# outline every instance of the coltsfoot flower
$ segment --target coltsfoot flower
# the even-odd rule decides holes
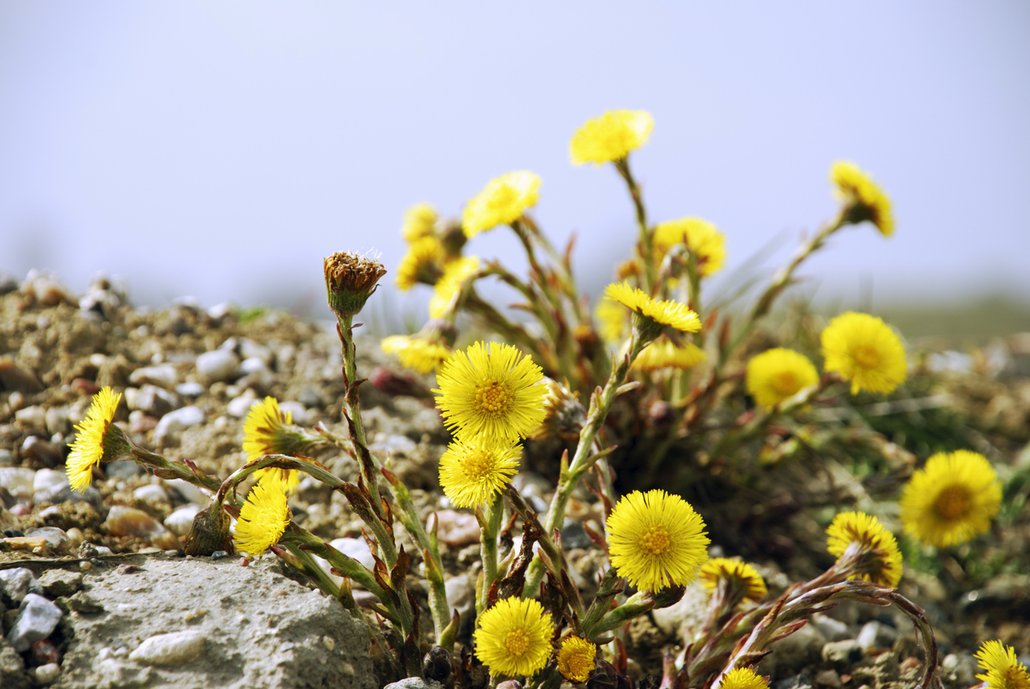
[[[746,388],[761,408],[770,409],[804,389],[816,385],[819,379],[819,375],[815,367],[807,357],[800,353],[786,348],[773,348],[754,356],[748,361],[746,373]]]
[[[708,537],[705,532],[705,523],[691,505],[679,496],[659,490],[645,492],[635,491],[621,498],[608,517],[607,526],[610,557],[617,574],[640,590],[655,592],[667,587],[686,585],[695,579],[702,564],[707,558]]]
[[[658,224],[654,229],[653,240],[659,261],[674,246],[684,244],[695,257],[701,276],[710,276],[722,268],[726,259],[725,236],[713,223],[696,217],[685,217]]]
[[[480,615],[474,637],[476,657],[487,666],[493,674],[508,676],[531,676],[544,667],[551,653],[551,638],[554,633],[554,625],[550,613],[546,612],[538,601],[531,599],[507,598],[499,601]]]
[[[537,203],[541,181],[540,176],[528,171],[513,171],[492,179],[479,193],[468,202],[463,211],[462,224],[465,233],[469,238],[500,225],[511,224]]]
[[[256,556],[265,552],[281,538],[290,520],[290,514],[285,489],[279,480],[260,479],[251,489],[241,509],[235,528],[234,538],[237,550]]]
[[[444,345],[432,342],[418,336],[395,335],[383,338],[380,342],[380,347],[385,353],[395,355],[403,366],[422,373],[428,373],[436,369],[446,361],[451,354],[451,350]]]
[[[672,368],[683,370],[691,368],[706,360],[706,354],[703,349],[689,342],[678,345],[668,340],[664,339],[647,344],[631,365],[635,369],[645,371],[653,371]]]
[[[441,457],[439,467],[439,480],[446,496],[457,508],[471,508],[488,503],[509,484],[518,470],[523,448],[518,444],[467,443],[457,440],[451,443]]]
[[[113,425],[113,420],[122,395],[105,386],[93,396],[90,406],[84,419],[75,425],[76,437],[70,446],[71,450],[66,461],[66,474],[71,488],[78,492],[84,492],[91,482],[93,469],[100,464],[103,458],[113,459],[128,449],[127,441],[123,433],[118,427]]]
[[[605,298],[598,301],[594,310],[594,315],[598,325],[598,331],[604,341],[611,343],[619,343],[625,339],[631,328],[631,320],[630,313],[619,303],[613,300]]]
[[[385,267],[379,262],[357,254],[346,252],[337,252],[324,259],[324,273],[327,290],[327,299],[330,309],[338,316],[352,316],[358,313],[378,286],[378,282],[386,272]]]
[[[719,689],[769,689],[768,681],[762,676],[757,674],[753,669],[745,667],[735,668],[724,675]]]
[[[266,396],[262,401],[252,406],[248,413],[244,423],[244,439],[242,445],[249,461],[254,461],[267,454],[279,454],[291,456],[302,456],[314,446],[314,441],[292,425],[292,414],[281,409],[278,402],[274,397]],[[287,492],[292,492],[300,481],[300,472],[296,470],[276,468],[265,468],[254,472],[257,477],[262,478],[266,476],[279,480]]]
[[[408,251],[398,264],[396,282],[399,289],[406,292],[419,283],[433,285],[442,277],[446,259],[444,247],[437,237],[431,235],[419,238],[409,244]]]
[[[613,110],[585,122],[574,134],[570,142],[570,160],[576,165],[591,163],[598,165],[623,159],[632,151],[642,146],[648,139],[653,129],[654,123],[652,115],[647,111]]]
[[[545,417],[543,373],[541,368],[514,346],[495,342],[488,344],[480,341],[472,344],[466,350],[455,352],[443,365],[437,374],[438,388],[433,390],[446,427],[459,438],[467,442],[510,443],[527,436],[536,430]]]
[[[892,236],[894,229],[894,221],[890,199],[878,184],[865,172],[851,161],[837,161],[832,164],[830,177],[842,202],[846,205],[848,222],[857,223],[865,221],[873,222],[883,236]]]
[[[926,544],[945,547],[963,543],[989,530],[991,521],[999,512],[1002,494],[1001,485],[990,462],[981,454],[966,450],[960,450],[950,453],[937,453],[930,457],[922,469],[916,470],[904,488],[900,502],[900,516],[905,531]]]
[[[557,666],[560,674],[567,680],[578,683],[586,682],[596,665],[596,657],[597,647],[587,639],[569,634],[562,640],[557,655]]]
[[[1019,662],[1014,649],[1005,645],[999,640],[991,640],[983,643],[975,655],[983,674],[977,674],[976,677],[986,683],[988,689],[1030,689],[1030,675],[1025,665]]]
[[[851,384],[851,393],[856,394],[861,391],[885,394],[892,392],[906,379],[907,365],[904,348],[898,335],[880,318],[865,313],[847,312],[836,316],[821,333],[821,344],[826,371],[836,373]]]
[[[895,538],[876,518],[861,512],[853,511],[837,514],[826,531],[828,552],[838,558],[838,563],[844,562],[845,570],[849,572],[848,579],[860,579],[884,587],[895,588],[903,575],[902,557]]]
[[[698,332],[702,325],[697,314],[686,305],[675,301],[652,298],[642,290],[631,286],[628,282],[609,284],[605,291],[605,296],[609,299],[617,302],[628,308],[638,316],[638,321],[646,331],[654,332],[655,338],[662,328],[669,327],[684,332]]]
[[[733,607],[739,603],[747,600],[756,602],[764,598],[767,593],[767,588],[764,580],[755,568],[750,564],[737,559],[727,558],[712,558],[703,564],[700,571],[700,579],[705,588],[711,592],[721,585],[727,589],[729,607]]]
[[[459,295],[466,286],[474,277],[479,269],[480,259],[474,256],[466,256],[454,260],[446,264],[442,275],[434,287],[434,291],[429,304],[429,313],[431,318],[436,319],[444,318],[452,310]]]
[[[409,208],[405,213],[402,228],[402,236],[409,243],[434,234],[436,224],[438,220],[438,214],[434,207],[427,203],[418,203]]]

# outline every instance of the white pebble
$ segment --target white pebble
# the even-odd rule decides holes
[[[153,636],[143,641],[129,656],[130,660],[149,665],[170,665],[188,662],[202,654],[204,647],[204,636],[200,632],[192,630],[187,630]]]
[[[186,428],[201,424],[204,420],[204,414],[202,410],[195,406],[187,406],[168,413],[160,419],[154,431],[154,437],[156,441],[161,442],[164,438],[170,434],[179,432]]]
[[[129,382],[137,386],[148,383],[167,389],[172,389],[176,382],[177,377],[175,367],[171,364],[161,364],[159,365],[149,366],[137,369],[132,372],[129,377]]]
[[[0,487],[2,487],[13,497],[17,500],[22,501],[28,500],[33,496],[34,490],[34,481],[35,473],[32,469],[21,467],[2,467],[0,470]]]
[[[226,410],[228,414],[236,418],[244,418],[252,407],[258,400],[252,391],[248,390],[247,392],[231,400],[226,406]]]
[[[34,671],[35,681],[41,685],[48,685],[56,681],[60,674],[61,670],[59,665],[55,663],[48,663],[37,667]]]
[[[201,509],[201,505],[191,504],[179,508],[172,512],[163,522],[165,526],[173,533],[179,536],[185,536],[189,531],[196,515]]]
[[[33,483],[33,491],[37,496],[44,495],[52,495],[60,491],[68,484],[67,477],[64,471],[49,469],[41,469],[35,472]]]
[[[209,384],[221,381],[228,381],[236,377],[240,363],[238,357],[231,351],[224,349],[219,349],[214,351],[206,352],[198,356],[196,362],[197,375],[202,382]]]
[[[169,500],[167,493],[161,486],[153,484],[148,484],[135,489],[132,494],[134,498],[148,504],[157,505],[167,503]]]

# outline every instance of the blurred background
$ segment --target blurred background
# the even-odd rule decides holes
[[[873,174],[894,200],[897,233],[885,240],[870,225],[848,229],[804,267],[805,288],[821,305],[931,312],[960,330],[982,316],[999,332],[1030,328],[1030,88],[1030,2],[987,2],[518,3],[192,2],[0,3],[0,271],[22,278],[31,267],[51,271],[72,290],[81,291],[100,272],[123,281],[134,303],[159,306],[186,294],[206,305],[229,301],[323,316],[322,257],[336,250],[374,251],[392,269],[405,252],[399,230],[406,207],[426,200],[451,217],[492,177],[513,169],[532,169],[544,178],[536,218],[557,243],[577,235],[577,269],[590,289],[600,291],[636,237],[632,207],[614,169],[570,166],[567,141],[580,123],[611,108],[647,109],[655,116],[654,136],[632,159],[653,222],[694,214],[713,221],[728,235],[728,267],[712,281],[712,292],[769,276],[836,207],[827,176],[833,159],[851,159]],[[399,294],[390,277],[376,304],[382,319],[420,320],[429,290]],[[477,236],[466,251],[515,263],[517,243],[508,231]]]

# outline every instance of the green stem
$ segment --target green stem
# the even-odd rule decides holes
[[[492,502],[484,506],[483,513],[480,523],[481,529],[481,558],[483,566],[483,580],[477,602],[477,611],[482,611],[487,605],[489,592],[498,575],[498,562],[497,539],[504,511],[503,494],[499,492]]]
[[[652,234],[649,227],[645,208],[640,187],[633,176],[629,166],[628,158],[624,158],[614,162],[617,171],[627,184],[634,206],[639,235],[638,242],[640,256],[644,264],[644,273],[645,277],[644,290],[650,294],[655,284],[656,278],[656,271],[653,259],[654,255]]]

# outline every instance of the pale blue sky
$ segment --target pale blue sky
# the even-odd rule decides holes
[[[632,210],[613,170],[569,165],[567,139],[582,121],[611,108],[649,109],[657,120],[653,137],[633,159],[654,221],[695,214],[714,221],[728,235],[728,274],[765,246],[779,247],[761,262],[768,273],[793,251],[797,237],[834,213],[827,173],[833,159],[850,158],[873,173],[894,198],[898,231],[886,241],[869,226],[846,232],[804,270],[825,297],[884,300],[903,295],[950,297],[997,288],[1030,297],[1030,80],[1030,2],[558,3],[119,2],[53,3],[0,0],[0,270],[20,276],[31,266],[53,270],[78,291],[99,271],[122,277],[137,302],[158,303],[189,293],[208,305],[226,300],[320,307],[322,257],[335,250],[378,250],[389,268],[404,254],[398,228],[407,205],[426,200],[452,216],[491,177],[512,169],[533,169],[544,178],[537,219],[557,239],[579,233],[578,267],[597,285],[635,237]],[[477,237],[468,250],[487,257],[511,255],[517,244],[504,231]],[[420,298],[403,296],[393,302],[413,311]]]

